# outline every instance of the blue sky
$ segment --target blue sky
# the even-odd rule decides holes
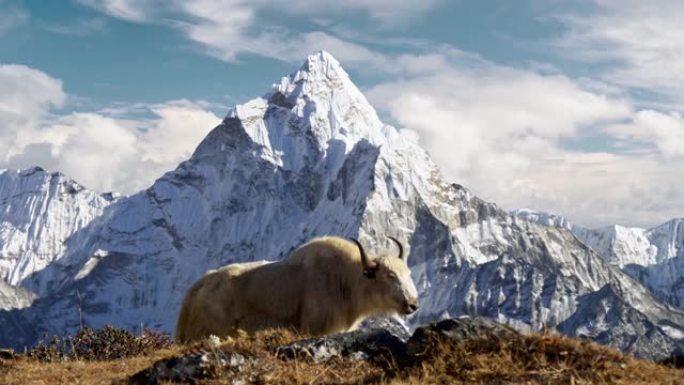
[[[300,65],[307,55],[323,48],[335,55],[387,122],[415,132],[445,175],[506,208],[528,207],[564,214],[579,223],[594,226],[616,223],[648,227],[684,213],[684,183],[680,175],[684,161],[684,123],[681,100],[684,93],[684,34],[678,24],[684,17],[684,5],[677,1],[599,0],[450,1],[332,0],[193,0],[0,0],[0,145],[0,167],[25,167],[36,163],[66,173],[92,189],[131,192],[149,185],[155,178],[185,158],[231,106],[267,92],[271,84]]]
[[[279,77],[289,72],[304,58],[296,56],[283,61],[246,52],[230,60],[220,60],[200,45],[188,40],[184,34],[163,21],[133,22],[112,12],[88,4],[107,4],[107,1],[90,1],[60,0],[55,1],[26,0],[22,1],[4,1],[4,8],[20,9],[27,19],[5,33],[0,43],[3,62],[27,65],[39,69],[63,81],[67,92],[84,98],[96,108],[118,102],[152,103],[173,98],[204,99],[231,104],[257,95]],[[532,61],[549,61],[555,59],[536,47],[526,47],[525,38],[537,39],[560,30],[557,22],[537,17],[532,6],[527,10],[504,1],[484,1],[480,2],[446,2],[405,20],[387,16],[388,20],[371,18],[364,8],[331,15],[342,19],[328,21],[335,24],[325,28],[320,25],[326,21],[293,15],[290,20],[278,20],[277,9],[267,9],[257,22],[266,25],[276,22],[293,33],[304,33],[323,29],[343,37],[357,27],[375,41],[366,45],[381,52],[415,52],[410,43],[383,44],[382,39],[422,40],[422,45],[447,44],[496,62],[522,66]],[[349,68],[361,87],[373,85],[378,79],[368,72],[354,73],[355,68]],[[430,46],[418,51],[429,52]],[[130,4],[146,2],[130,0]]]

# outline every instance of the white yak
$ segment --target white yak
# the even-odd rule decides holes
[[[411,314],[418,309],[417,293],[400,241],[390,237],[400,249],[398,255],[368,256],[358,241],[335,237],[324,237],[315,239],[293,251],[287,258],[277,262],[262,261],[232,264],[210,271],[189,289],[183,301],[176,328],[176,339],[182,342],[198,340],[213,334],[222,337],[236,334],[239,329],[249,333],[270,328],[288,328],[298,332],[316,336],[352,330],[364,319],[370,316],[397,314]]]

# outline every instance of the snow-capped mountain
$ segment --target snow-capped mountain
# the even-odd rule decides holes
[[[658,298],[679,308],[684,310],[684,218],[677,218],[646,231],[646,236],[651,244],[651,250],[655,248],[655,263],[647,266],[635,264],[626,266],[624,270],[647,286]]]
[[[69,237],[101,215],[105,207],[116,199],[112,194],[99,194],[88,190],[74,181],[60,173],[50,173],[38,167],[24,170],[0,170],[0,279],[11,285],[22,285],[24,280],[57,260],[64,255],[66,250],[64,242]]]
[[[521,219],[477,198],[460,185],[447,183],[413,136],[384,124],[335,59],[325,52],[310,56],[299,70],[280,81],[268,94],[236,107],[200,144],[191,158],[157,180],[149,189],[111,203],[102,214],[68,238],[60,258],[21,283],[24,288],[43,294],[28,307],[0,314],[0,345],[20,346],[34,341],[44,332],[60,333],[76,328],[81,320],[96,327],[109,323],[135,330],[141,326],[172,330],[183,293],[206,270],[235,261],[282,258],[296,246],[313,237],[326,234],[358,237],[371,249],[390,248],[386,234],[402,239],[410,250],[409,262],[421,296],[421,310],[408,321],[414,324],[443,317],[470,314],[485,315],[529,331],[545,325],[571,335],[581,335],[652,358],[662,358],[684,347],[684,312],[669,307],[652,296],[645,288],[585,246],[568,230]]]
[[[633,228],[628,228],[616,225],[598,229],[585,229],[575,226],[573,230],[579,239],[605,257],[609,262],[619,266],[627,273],[643,283],[655,296],[668,303],[684,310],[684,219],[678,218],[649,229]]]
[[[684,219],[672,219],[661,225],[648,229],[623,227],[619,225],[614,225],[596,229],[588,229],[577,226],[572,227],[573,232],[586,244],[607,258],[612,263],[621,267],[633,264],[644,266],[648,266],[665,262],[673,258],[684,256]]]
[[[513,210],[512,214],[520,218],[542,224],[570,229],[577,237],[581,241],[595,251],[611,264],[617,266],[647,287],[654,295],[667,303],[684,310],[684,218],[673,219],[656,227],[647,229],[615,225],[592,229],[576,225],[562,216],[527,209]]]
[[[621,268],[633,264],[645,266],[661,263],[673,258],[684,256],[684,218],[677,218],[652,228],[647,229],[614,225],[592,229],[577,225],[565,217],[560,215],[527,209],[512,210],[511,214],[519,218],[545,225],[565,228],[571,230],[579,239],[613,264]]]

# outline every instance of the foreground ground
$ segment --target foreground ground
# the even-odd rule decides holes
[[[211,341],[186,346],[173,344],[159,336],[132,336],[110,328],[106,334],[90,332],[88,336],[50,342],[26,354],[0,357],[0,384],[118,384],[169,383],[173,380],[203,384],[456,384],[464,383],[493,384],[684,384],[684,370],[632,358],[607,348],[590,343],[553,335],[537,335],[525,336],[512,333],[454,339],[438,334],[425,334],[419,344],[413,344],[399,357],[378,345],[372,354],[331,354],[325,357],[300,349],[289,355],[283,354],[282,347],[300,338],[286,331],[273,331],[223,342]]]

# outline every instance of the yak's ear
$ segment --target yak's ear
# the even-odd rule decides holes
[[[365,268],[363,270],[363,275],[368,278],[370,279],[374,279],[376,278],[376,274],[378,270],[378,266],[376,264],[376,266]]]

